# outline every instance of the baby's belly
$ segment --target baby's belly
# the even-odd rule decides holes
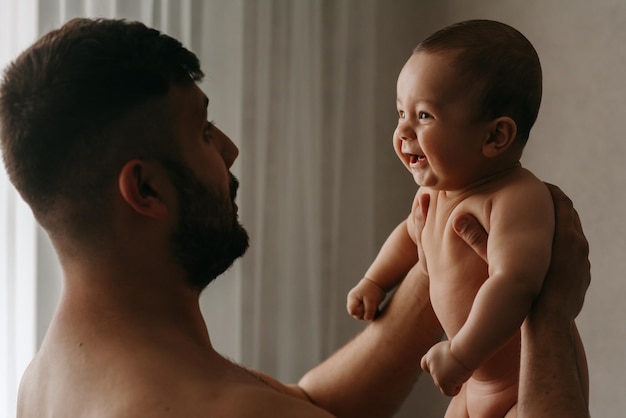
[[[467,246],[463,243],[464,248],[454,244],[442,249],[437,249],[431,252],[425,247],[430,281],[430,295],[433,308],[444,330],[449,337],[453,337],[463,325],[469,313],[478,290],[488,277],[488,268],[486,263]]]

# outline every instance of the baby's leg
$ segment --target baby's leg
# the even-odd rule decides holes
[[[471,378],[464,386],[466,389],[466,402],[468,413],[471,418],[517,418],[517,406],[518,384],[514,382],[504,385],[502,381],[495,384],[492,382],[479,382]]]
[[[517,393],[517,386],[509,388],[498,394],[491,394],[486,397],[470,395],[471,400],[472,418],[517,418],[517,404],[516,399],[511,407],[511,396]],[[445,418],[470,418],[468,410],[467,395],[467,384],[465,384],[457,396],[453,397],[446,411]]]
[[[466,386],[468,385],[463,385],[460,391],[456,396],[452,398],[446,411],[445,418],[469,418],[467,407],[466,396]]]

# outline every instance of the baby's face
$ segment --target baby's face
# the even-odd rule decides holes
[[[452,65],[454,54],[448,52],[442,53],[420,52],[411,56],[400,73],[397,84],[397,100],[398,124],[393,136],[394,148],[399,158],[412,174],[417,184],[439,190],[459,190],[480,177],[483,167],[482,144],[489,136],[489,122],[478,117],[479,111],[475,86],[462,85],[456,69]]]

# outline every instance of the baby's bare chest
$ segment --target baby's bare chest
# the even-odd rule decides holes
[[[477,292],[488,276],[488,265],[469,245],[458,236],[453,227],[454,218],[461,214],[469,214],[475,217],[485,229],[489,230],[489,211],[483,199],[467,199],[460,201],[448,200],[433,198],[431,201],[421,239],[430,280],[430,290],[433,307],[448,334],[454,334],[465,320]]]
[[[422,244],[428,261],[436,264],[440,261],[458,261],[478,255],[459,236],[455,231],[453,225],[456,218],[461,215],[470,215],[477,219],[488,233],[489,227],[489,208],[484,199],[474,198],[467,198],[462,200],[446,199],[434,195],[429,206],[425,225],[421,235]]]

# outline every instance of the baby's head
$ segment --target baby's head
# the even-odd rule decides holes
[[[502,116],[507,116],[515,121],[517,128],[516,140],[524,145],[528,139],[530,131],[537,117],[542,95],[542,73],[538,55],[531,43],[519,31],[503,23],[487,20],[470,20],[451,25],[436,32],[418,44],[414,50],[414,54],[422,52],[429,53],[454,53],[453,66],[457,69],[458,79],[453,81],[458,87],[477,86],[477,104],[482,115],[487,121]]]
[[[441,190],[459,190],[469,187],[477,181],[517,165],[537,115],[541,99],[541,69],[537,53],[527,39],[516,30],[502,23],[483,20],[474,20],[460,23],[447,27],[433,34],[418,45],[400,73],[397,85],[397,100],[398,122],[393,138],[395,151],[418,185]]]

